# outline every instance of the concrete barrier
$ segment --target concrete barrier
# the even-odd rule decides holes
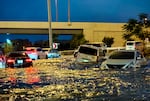
[[[61,55],[73,55],[74,51],[75,50],[64,50],[66,51],[61,51]]]

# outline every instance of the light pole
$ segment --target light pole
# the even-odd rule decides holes
[[[68,25],[71,25],[70,18],[70,0],[68,0]]]
[[[52,50],[53,46],[52,48],[53,44],[53,40],[52,37],[53,37],[52,33],[51,20],[52,22],[51,11],[51,0],[47,0],[47,4],[48,14],[48,19],[49,29],[48,27],[49,33],[49,48],[51,48]]]
[[[56,21],[58,21],[58,0],[55,0],[55,4],[56,12]]]

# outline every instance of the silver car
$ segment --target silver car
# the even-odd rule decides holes
[[[100,69],[103,69],[101,70],[106,69],[125,69],[129,68],[140,67],[144,65],[147,65],[147,60],[145,58],[139,51],[135,50],[117,50],[119,51],[115,51],[111,53],[105,61],[101,64]]]

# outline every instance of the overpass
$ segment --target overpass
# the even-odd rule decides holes
[[[122,46],[123,44],[119,42],[123,42],[122,36],[123,32],[122,27],[125,23],[103,23],[85,22],[70,22],[72,23],[64,22],[52,22],[52,30],[54,34],[78,34],[83,33],[87,41],[88,39],[91,42],[103,41],[102,40],[105,36],[108,37],[113,37],[115,42],[113,46]],[[17,34],[48,34],[49,23],[47,22],[31,22],[13,21],[0,21],[0,34],[10,33]]]

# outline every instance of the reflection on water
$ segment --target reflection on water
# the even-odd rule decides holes
[[[7,77],[6,75],[8,82],[9,82],[15,85],[17,85],[19,83],[33,84],[34,83],[40,82],[40,77],[39,77],[37,68],[30,67],[28,68],[20,69],[20,70],[17,68],[8,68],[6,69],[6,73]]]
[[[65,68],[60,67],[59,63],[55,63],[55,65],[49,65],[54,63],[52,62],[43,62],[42,60],[41,64],[43,65],[33,64],[37,67],[24,68],[20,68],[14,69],[16,68],[1,69],[0,72],[1,72],[0,77],[0,90],[1,98],[5,99],[7,101],[9,99],[20,99],[17,101],[24,100],[28,101],[33,100],[33,101],[37,100],[41,101],[46,100],[56,100],[61,101],[59,100],[68,101],[72,100],[79,101],[84,100],[91,101],[95,100],[100,101],[115,101],[119,100],[126,101],[149,101],[150,97],[150,69],[149,67],[126,70],[112,70],[102,71],[97,68],[90,68],[83,70],[72,70],[65,67]],[[9,95],[7,100],[6,99],[6,95]]]

